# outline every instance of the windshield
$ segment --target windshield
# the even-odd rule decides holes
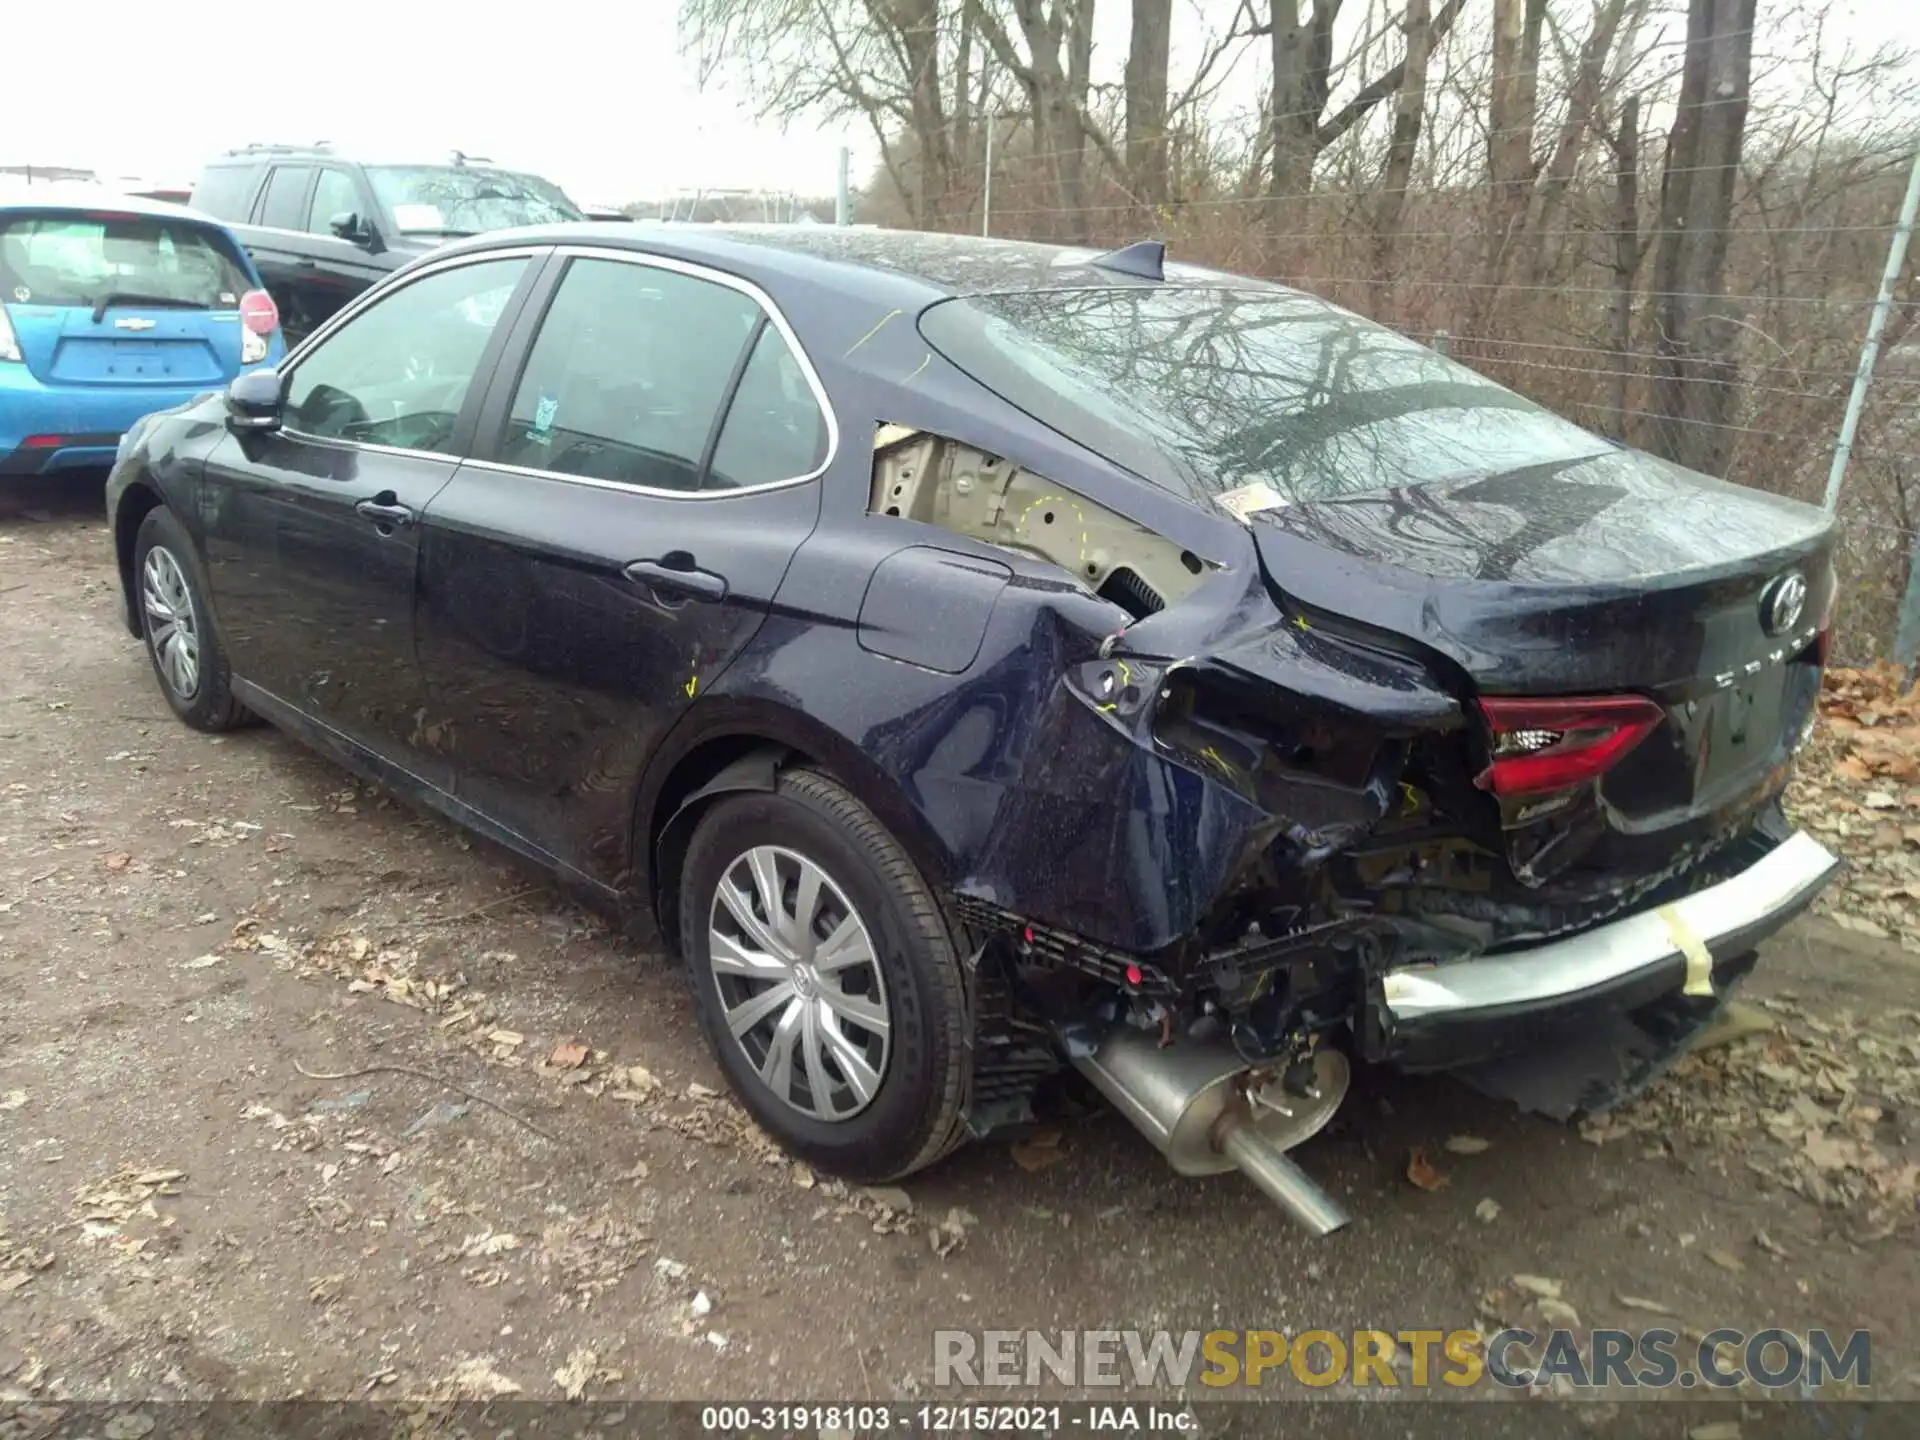
[[[1202,500],[1263,483],[1289,503],[1591,456],[1607,448],[1602,441],[1503,387],[1391,331],[1311,296],[1275,290],[1163,285],[981,295],[940,302],[922,314],[921,329],[930,344],[975,379],[1054,429],[1154,482]]]
[[[80,213],[48,213],[0,216],[0,301],[40,305],[153,304],[202,309],[233,309],[253,285],[230,241],[219,231],[188,221],[165,217]]]
[[[415,166],[411,167],[367,167],[373,188],[402,233],[444,235],[470,234],[529,225],[583,219],[582,214],[558,187],[538,177],[500,170],[450,166]]]

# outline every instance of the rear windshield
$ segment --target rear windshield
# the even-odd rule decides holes
[[[233,245],[222,232],[189,221],[163,217],[98,214],[52,213],[0,216],[0,300],[59,306],[145,303],[204,309],[234,309],[252,284]]]
[[[1600,454],[1606,443],[1476,373],[1379,326],[1308,295],[1283,291],[1163,285],[980,295],[940,302],[922,314],[926,341],[963,371],[1045,424],[1151,481],[1200,500],[1264,482],[1290,503]]]
[[[463,235],[513,227],[583,219],[581,213],[558,187],[538,177],[497,170],[449,166],[367,167],[374,190],[403,233],[434,235]]]

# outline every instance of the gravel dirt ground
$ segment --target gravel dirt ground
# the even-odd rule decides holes
[[[211,739],[176,724],[115,613],[113,569],[96,478],[11,490],[0,506],[0,1399],[31,1400],[473,1396],[927,1398],[934,1328],[1446,1328],[1540,1320],[1543,1300],[1574,1309],[1579,1326],[1672,1324],[1874,1332],[1873,1395],[1915,1397],[1920,1260],[1913,1245],[1920,964],[1895,943],[1814,917],[1770,945],[1748,996],[1768,1028],[1688,1059],[1633,1109],[1583,1133],[1515,1115],[1450,1082],[1362,1073],[1340,1118],[1299,1157],[1358,1217],[1348,1231],[1316,1242],[1286,1226],[1243,1180],[1180,1181],[1120,1119],[1094,1111],[1010,1143],[980,1145],[896,1190],[852,1191],[780,1158],[721,1092],[675,963],[627,942],[519,863],[365,786],[267,727]],[[1578,1403],[1596,1426],[1621,1407]]]

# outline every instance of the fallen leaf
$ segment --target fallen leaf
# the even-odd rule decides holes
[[[1634,1309],[1667,1316],[1676,1315],[1676,1311],[1656,1300],[1620,1293],[1615,1298],[1621,1305]]]
[[[1444,1148],[1449,1152],[1462,1155],[1473,1155],[1483,1153],[1490,1148],[1490,1142],[1480,1137],[1469,1134],[1458,1134],[1447,1139]]]
[[[951,1207],[940,1222],[929,1231],[930,1247],[938,1258],[946,1258],[966,1243],[968,1229],[977,1222],[977,1218],[969,1211],[961,1207]]]
[[[453,1372],[451,1383],[458,1390],[479,1398],[492,1398],[521,1393],[523,1387],[493,1369],[490,1357],[482,1356],[463,1361]]]
[[[1755,1233],[1754,1239],[1757,1246],[1771,1254],[1781,1258],[1790,1258],[1789,1253],[1784,1246],[1773,1240],[1764,1230],[1760,1230]]]
[[[1714,1249],[1706,1252],[1707,1258],[1715,1265],[1732,1273],[1741,1273],[1747,1267],[1738,1257],[1723,1249]]]
[[[105,856],[104,863],[106,868],[113,871],[120,871],[126,869],[131,862],[132,858],[131,854],[124,852],[116,852]]]
[[[1571,1305],[1562,1300],[1548,1297],[1538,1299],[1536,1307],[1544,1319],[1557,1328],[1564,1329],[1574,1329],[1580,1325],[1579,1315]]]
[[[1502,1207],[1497,1201],[1489,1197],[1479,1201],[1475,1208],[1475,1218],[1484,1223],[1491,1223],[1500,1215]]]
[[[547,1063],[550,1067],[572,1070],[584,1065],[588,1057],[589,1047],[585,1044],[568,1038],[559,1042],[548,1056]]]
[[[687,1088],[688,1097],[697,1101],[708,1101],[718,1097],[718,1092],[712,1088],[698,1082],[690,1082]]]
[[[1690,1428],[1686,1433],[1688,1440],[1741,1440],[1742,1433],[1740,1425],[1733,1421],[1715,1421]]]
[[[864,1193],[879,1204],[885,1209],[903,1213],[910,1212],[914,1206],[911,1198],[902,1188],[889,1186],[864,1187]]]
[[[9,1111],[18,1110],[26,1104],[28,1099],[28,1092],[23,1089],[12,1089],[0,1098],[0,1111]]]
[[[1024,1171],[1035,1172],[1055,1164],[1065,1158],[1063,1146],[1064,1134],[1057,1127],[1047,1126],[1039,1129],[1014,1141],[1011,1149],[1013,1161]]]
[[[1546,1299],[1561,1299],[1564,1282],[1556,1279],[1528,1274],[1516,1274],[1510,1278],[1513,1286],[1536,1297]]]
[[[698,1291],[688,1306],[693,1319],[703,1319],[713,1311],[713,1303],[705,1291]]]
[[[1449,1177],[1434,1166],[1423,1149],[1415,1148],[1411,1151],[1406,1171],[1406,1178],[1416,1187],[1429,1192],[1436,1191],[1450,1184]]]
[[[524,1044],[525,1036],[521,1033],[503,1029],[496,1029],[488,1032],[485,1038],[494,1045],[510,1048]]]
[[[553,1379],[561,1388],[568,1401],[580,1400],[598,1365],[598,1355],[592,1350],[581,1348],[572,1351],[563,1366],[554,1372]]]

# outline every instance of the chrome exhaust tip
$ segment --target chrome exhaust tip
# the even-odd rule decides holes
[[[1322,1129],[1343,1101],[1350,1079],[1347,1058],[1337,1050],[1323,1047],[1314,1053],[1315,1082],[1304,1096],[1287,1091],[1278,1075],[1255,1069],[1227,1044],[1177,1043],[1163,1047],[1149,1032],[1121,1026],[1094,1051],[1074,1057],[1074,1064],[1159,1150],[1178,1174],[1201,1176],[1238,1169],[1305,1230],[1322,1237],[1350,1222],[1340,1204],[1284,1153]]]

